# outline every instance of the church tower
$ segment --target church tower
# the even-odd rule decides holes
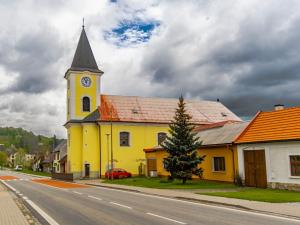
[[[65,79],[67,79],[67,121],[74,121],[81,120],[95,110],[100,104],[100,91],[101,77],[103,73],[98,67],[86,34],[84,26],[83,26],[79,41],[76,50],[71,66],[65,74]]]
[[[98,67],[86,34],[84,26],[83,25],[80,37],[71,66],[65,74],[65,78],[67,81],[67,121],[65,125],[67,132],[68,143],[67,144],[67,162],[65,172],[73,174],[74,179],[92,176],[99,177],[99,172],[98,172],[100,165],[99,154],[99,129],[98,124],[92,123],[89,124],[85,123],[83,119],[93,113],[100,104],[100,91],[101,77],[103,73]]]

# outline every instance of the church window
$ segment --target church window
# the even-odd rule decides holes
[[[83,97],[82,102],[82,106],[83,112],[90,112],[90,98],[88,97]]]
[[[130,133],[128,132],[120,132],[120,146],[129,146],[129,141]]]
[[[159,145],[166,139],[167,135],[167,134],[163,132],[159,132],[157,136],[158,144]]]

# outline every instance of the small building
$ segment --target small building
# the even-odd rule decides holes
[[[51,153],[46,156],[45,157],[41,164],[42,172],[46,172],[51,173],[53,171],[53,167],[54,155],[55,154]]]
[[[300,107],[293,107],[284,109],[282,105],[277,105],[274,111],[266,112],[259,112],[237,139],[235,142],[238,146],[238,152],[239,172],[246,185],[249,186],[264,188],[268,187],[272,188],[289,189],[300,189]]]
[[[195,129],[199,138],[202,142],[202,147],[197,151],[200,156],[206,155],[204,161],[199,165],[203,170],[203,179],[210,180],[230,182],[234,182],[237,174],[238,165],[237,148],[233,143],[236,137],[244,130],[248,123],[244,122],[239,122],[227,121],[218,123],[200,126]],[[144,149],[147,161],[147,170],[148,176],[168,176],[169,174],[164,168],[163,159],[167,156],[167,152],[162,149],[160,146],[148,149]]]
[[[61,161],[62,157],[66,156],[67,148],[67,142],[66,140],[62,140],[58,145],[53,151],[53,172],[57,173],[61,173],[65,171],[65,166],[64,164],[64,168],[61,169],[61,164],[60,159]]]

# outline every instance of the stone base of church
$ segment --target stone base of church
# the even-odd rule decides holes
[[[82,172],[73,172],[73,178],[74,180],[83,179],[96,179],[100,177],[99,174],[99,172],[97,171],[90,171],[90,173],[89,177],[85,177],[85,175],[84,171],[80,171]]]

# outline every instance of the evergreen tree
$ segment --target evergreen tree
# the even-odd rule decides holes
[[[205,156],[199,156],[197,151],[201,145],[198,137],[195,137],[196,134],[193,131],[195,127],[191,122],[192,117],[187,113],[185,107],[185,103],[182,95],[179,99],[178,107],[175,114],[174,119],[169,126],[169,131],[171,136],[168,136],[164,142],[160,145],[168,152],[168,157],[164,158],[164,164],[165,168],[170,174],[170,180],[175,178],[183,180],[182,181],[184,185],[187,179],[191,179],[193,174],[202,177],[203,170],[197,166],[204,160]]]

